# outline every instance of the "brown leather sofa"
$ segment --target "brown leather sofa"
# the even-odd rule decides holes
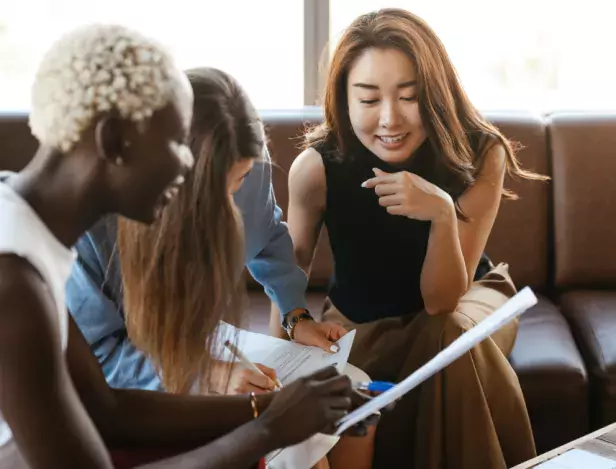
[[[612,221],[611,201],[616,199],[616,162],[611,153],[616,146],[616,115],[560,114],[537,116],[521,113],[499,113],[487,115],[508,137],[521,143],[525,147],[518,155],[524,166],[553,177],[552,183],[508,181],[508,186],[520,195],[520,200],[503,203],[486,250],[493,260],[507,262],[518,286],[530,285],[541,296],[540,303],[521,317],[519,335],[510,360],[519,377],[526,399],[534,430],[538,451],[542,452],[587,433],[590,429],[616,420],[616,333],[616,275],[616,251],[610,255],[609,234],[616,234],[616,223]],[[288,201],[287,172],[298,151],[299,137],[305,125],[318,122],[322,117],[319,108],[308,108],[304,110],[262,112],[270,138],[270,148],[275,165],[274,182],[278,202],[284,210]],[[27,128],[25,115],[0,115],[0,169],[19,170],[37,148]],[[325,231],[321,237],[310,280],[309,305],[318,315],[333,268]],[[266,332],[269,315],[269,301],[251,281],[251,328]]]

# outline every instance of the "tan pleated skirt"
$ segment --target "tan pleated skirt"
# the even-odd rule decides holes
[[[402,398],[393,410],[384,414],[378,426],[376,435],[374,468],[454,469],[501,469],[515,465],[536,456],[532,431],[519,381],[507,358],[513,347],[517,332],[517,321],[513,321],[439,373]],[[356,335],[349,362],[365,371],[374,380],[401,381],[461,335],[495,311],[517,292],[505,264],[499,264],[480,280],[475,282],[461,300],[455,313],[431,316],[423,312],[356,325],[339,312],[329,301],[325,303],[323,320],[339,321],[349,330],[356,329]]]

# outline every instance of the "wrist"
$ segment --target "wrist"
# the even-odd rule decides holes
[[[285,315],[283,319],[282,326],[291,340],[294,340],[295,336],[295,329],[298,323],[302,321],[314,321],[314,318],[312,317],[307,309],[299,308],[291,311]]]
[[[268,452],[280,447],[281,445],[277,440],[274,426],[275,416],[268,412],[269,406],[276,394],[273,392],[264,394],[260,394],[256,396],[258,408],[259,408],[259,416],[251,422],[256,428],[256,432],[261,436],[262,440],[269,448]]]
[[[447,194],[447,197],[442,199],[443,201],[439,206],[436,214],[432,221],[434,223],[441,224],[445,224],[449,225],[457,222],[457,217],[456,208],[452,198]]]
[[[252,428],[251,434],[255,435],[256,442],[258,447],[262,448],[263,455],[275,450],[282,446],[277,440],[275,433],[272,428],[271,423],[267,418],[260,417],[246,424]]]

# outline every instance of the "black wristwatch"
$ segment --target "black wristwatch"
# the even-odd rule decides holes
[[[285,330],[291,340],[294,340],[294,331],[295,327],[300,321],[305,320],[314,321],[314,319],[307,310],[303,310],[303,312],[296,314],[292,314],[288,313],[283,319],[282,326]]]

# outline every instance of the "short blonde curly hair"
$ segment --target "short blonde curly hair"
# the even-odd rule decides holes
[[[122,118],[138,122],[148,118],[156,111],[167,105],[172,98],[174,83],[179,72],[170,54],[154,41],[137,32],[119,25],[96,24],[79,28],[62,37],[53,44],[41,61],[32,87],[31,108],[29,124],[34,136],[43,144],[58,148],[64,152],[71,150],[80,139],[84,130],[90,126],[97,115],[109,111],[117,111]]]

